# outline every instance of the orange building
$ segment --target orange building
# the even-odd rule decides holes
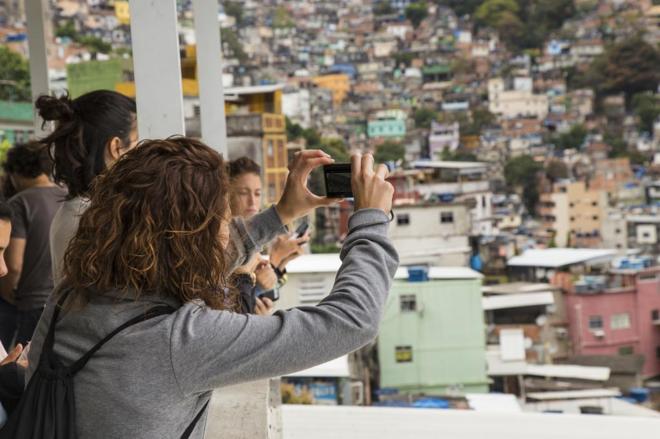
[[[330,74],[328,75],[323,75],[312,78],[312,82],[319,87],[328,89],[332,91],[333,103],[336,106],[342,103],[350,90],[350,77],[345,74]]]

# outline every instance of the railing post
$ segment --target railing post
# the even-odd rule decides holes
[[[52,37],[50,30],[52,26],[48,10],[48,4],[46,0],[26,0],[25,5],[27,24],[29,55],[29,64],[31,87],[32,101],[34,102],[40,95],[49,93],[48,61],[47,46],[47,39]],[[35,137],[41,137],[48,134],[41,129],[42,120],[35,115],[34,121]]]
[[[130,2],[131,32],[136,93],[138,130],[140,139],[162,139],[176,134],[185,135],[181,70],[177,24],[176,0],[141,0]]]

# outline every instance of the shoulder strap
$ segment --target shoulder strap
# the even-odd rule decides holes
[[[199,411],[195,417],[189,425],[184,432],[181,437],[181,439],[189,439],[189,438],[196,426],[205,411],[209,404],[210,400],[210,398]]]
[[[68,368],[70,376],[78,372],[101,347],[121,331],[131,326],[161,315],[170,314],[174,311],[174,308],[166,305],[154,307],[126,322],[111,332],[95,345],[80,358]]]

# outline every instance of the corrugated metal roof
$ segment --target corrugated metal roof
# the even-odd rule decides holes
[[[521,255],[509,259],[507,266],[530,267],[555,268],[564,266],[585,263],[592,263],[605,262],[614,258],[617,254],[616,250],[572,248],[551,248],[547,249],[535,249],[527,250]]]
[[[484,310],[494,310],[525,307],[532,306],[537,306],[550,305],[554,304],[554,297],[552,292],[536,292],[534,293],[510,294],[485,297],[482,298],[482,306]]]

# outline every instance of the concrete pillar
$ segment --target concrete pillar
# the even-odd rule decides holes
[[[261,380],[222,388],[215,391],[210,404],[209,414],[207,420],[205,439],[282,439],[282,422],[280,385],[281,379]]]
[[[182,85],[177,21],[176,0],[142,0],[130,2],[131,30],[137,108],[138,130],[140,139],[153,139],[164,138],[174,135],[185,135]]]
[[[220,29],[218,21],[218,0],[193,0],[194,23],[196,39],[197,75],[199,86],[199,92],[202,140],[222,154],[227,158],[226,127],[224,100],[224,94],[222,80],[222,55]]]
[[[29,56],[29,65],[32,97],[33,103],[40,95],[49,93],[47,38],[50,33],[48,30],[51,26],[47,0],[30,0],[25,2],[25,9],[27,20],[27,25]],[[34,120],[36,137],[41,137],[47,133],[41,129],[42,121],[35,113]]]

